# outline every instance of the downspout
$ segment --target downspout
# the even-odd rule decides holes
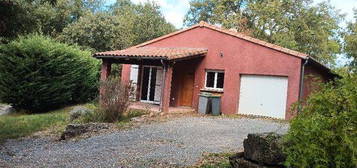
[[[307,64],[309,60],[309,58],[308,56],[305,60],[305,61],[301,68],[300,83],[300,85],[299,98],[298,98],[300,103],[302,102],[303,96],[304,80],[305,67]],[[299,104],[298,111],[299,113],[301,110],[301,104]]]
[[[162,112],[163,112],[163,105],[162,103],[164,95],[165,87],[166,80],[166,76],[167,68],[163,60],[164,59],[161,59],[161,63],[163,66],[163,71],[164,69],[163,74],[163,82],[161,94],[160,101],[160,107],[159,111]]]

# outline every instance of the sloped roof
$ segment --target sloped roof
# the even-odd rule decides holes
[[[208,52],[208,49],[202,48],[174,48],[154,47],[133,47],[126,49],[122,50],[110,51],[97,53],[93,56],[96,57],[100,57],[113,56],[117,57],[134,58],[145,58],[173,60],[178,59],[197,56],[202,56]]]
[[[289,49],[270,43],[254,38],[238,32],[231,30],[226,29],[216,26],[207,23],[203,21],[202,21],[198,24],[194,25],[191,27],[178,31],[165,35],[149,41],[140,44],[133,47],[142,47],[155,42],[165,39],[170,37],[187,31],[198,27],[203,27],[220,32],[226,34],[245,40],[262,46],[276,50],[290,55],[305,59],[309,56],[308,55],[300,52]]]

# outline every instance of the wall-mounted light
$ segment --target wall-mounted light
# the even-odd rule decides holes
[[[223,57],[223,52],[220,52],[219,56],[220,54],[220,57]]]

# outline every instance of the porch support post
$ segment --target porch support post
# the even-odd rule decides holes
[[[140,101],[141,99],[141,93],[142,79],[143,65],[140,64],[138,70],[137,86],[136,95],[136,101]]]
[[[105,59],[102,59],[101,72],[101,78],[100,76],[101,81],[103,81],[107,80],[111,72],[111,62]]]
[[[162,91],[163,95],[160,103],[161,111],[162,112],[166,113],[169,112],[170,99],[171,89],[172,76],[173,72],[173,67],[169,65],[168,65],[164,67],[164,87],[163,85]]]
[[[111,72],[111,62],[109,60],[103,59],[102,58],[101,73],[100,80],[101,82],[107,80]],[[99,92],[99,103],[102,104],[101,98],[104,93],[105,95],[103,88],[100,87]]]

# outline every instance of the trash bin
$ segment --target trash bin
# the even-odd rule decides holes
[[[207,92],[202,92],[199,96],[199,105],[198,109],[199,113],[204,114],[220,115],[221,111],[220,112],[220,107],[221,95],[209,93]]]
[[[198,112],[202,114],[209,114],[209,99],[210,93],[202,92],[199,95],[199,99]]]
[[[220,107],[221,97],[220,95],[211,95],[210,98],[211,106],[210,110],[211,108],[211,114],[217,116],[215,115],[220,115],[221,113]]]

